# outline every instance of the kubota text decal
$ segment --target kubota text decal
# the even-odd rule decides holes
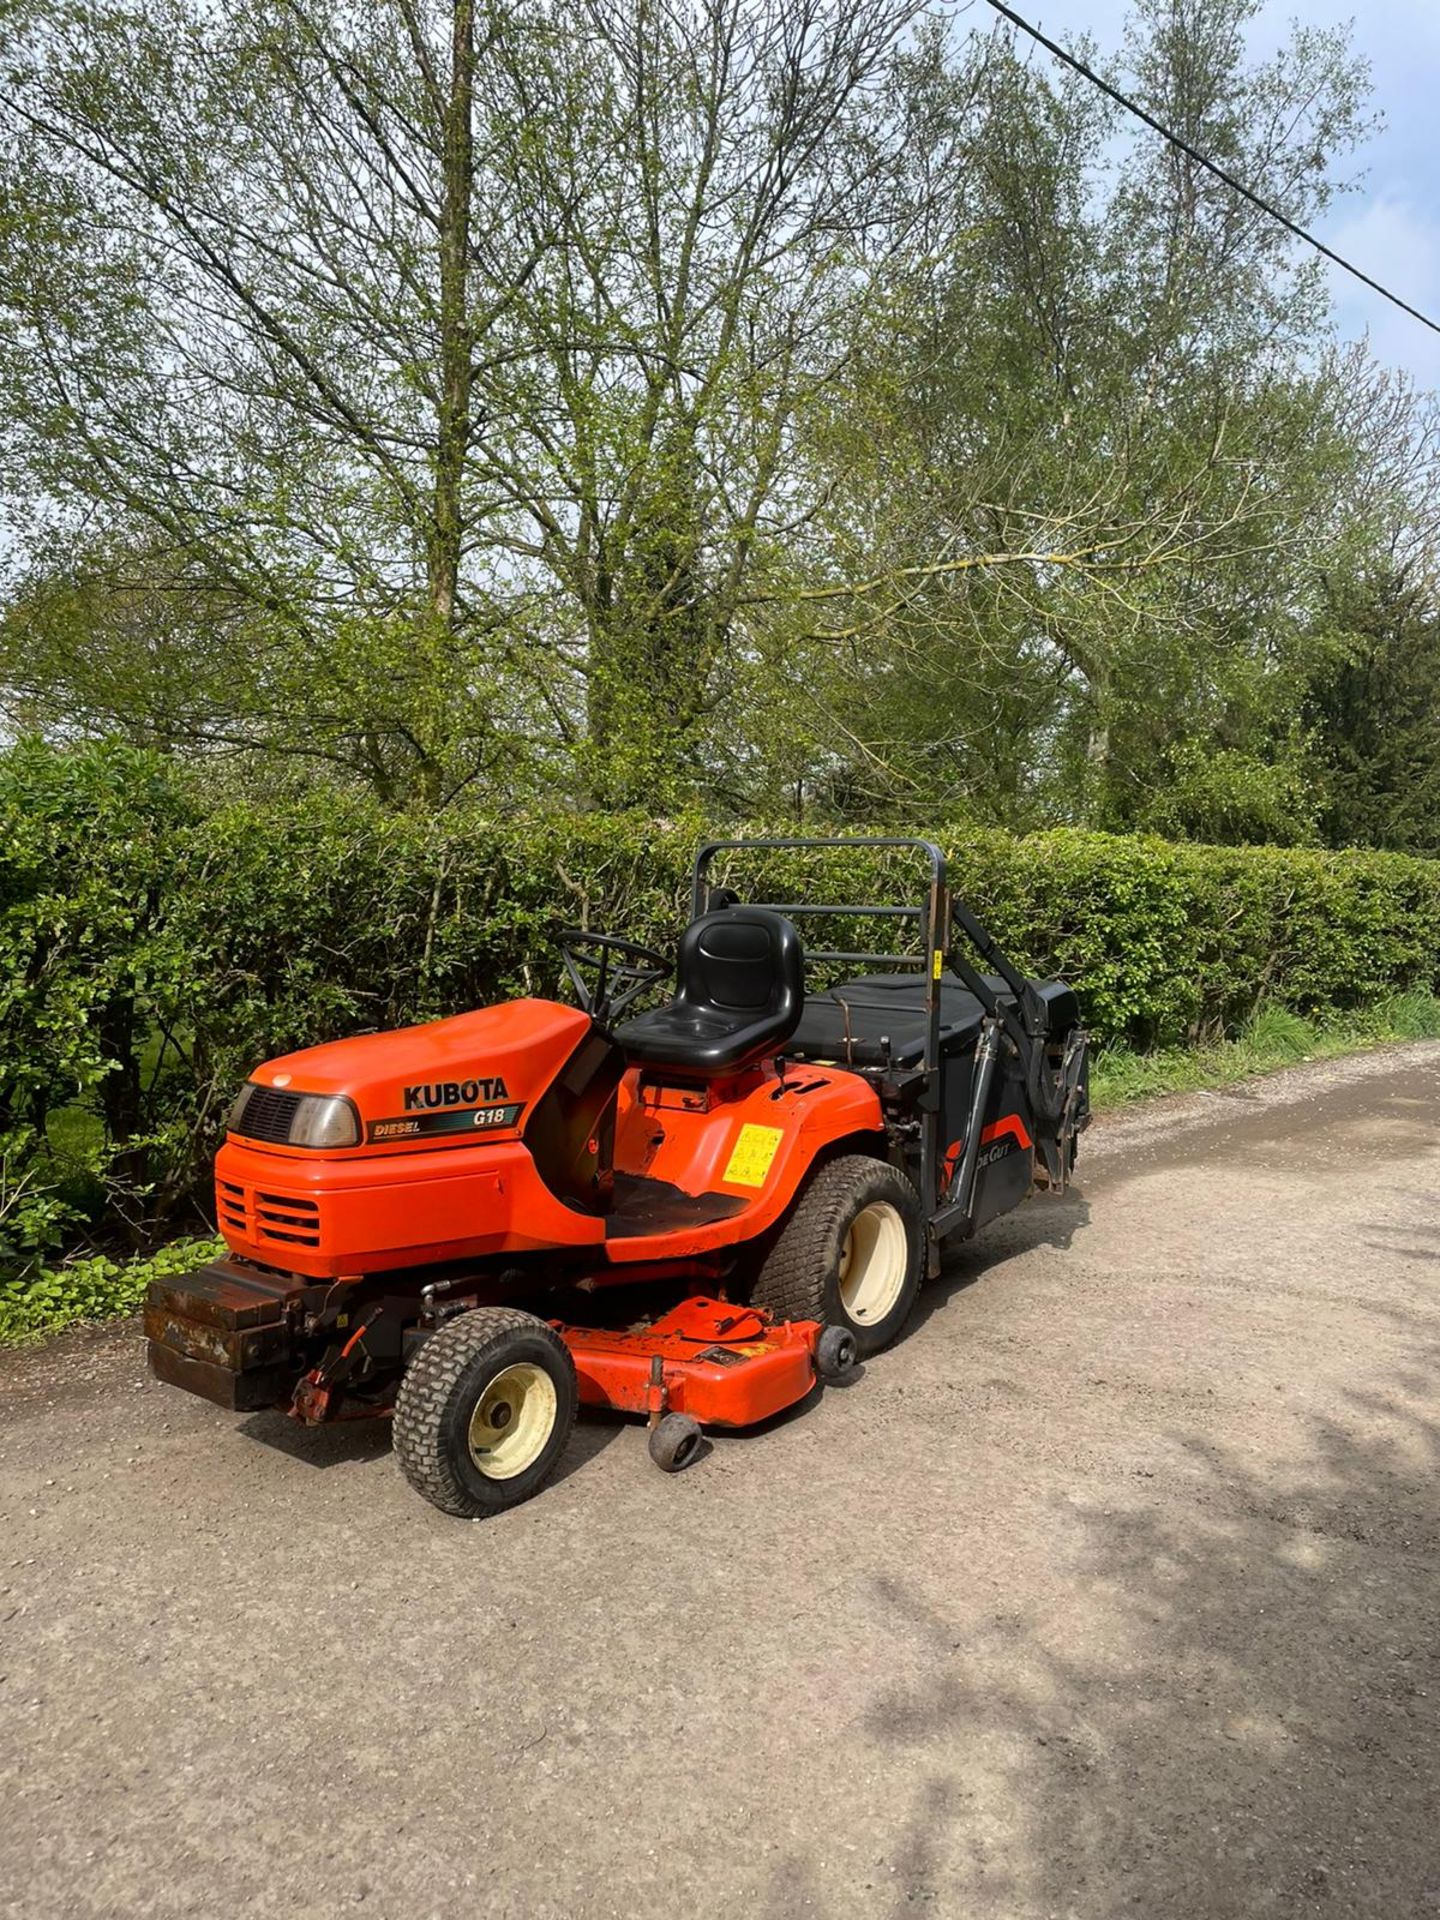
[[[406,1112],[424,1109],[436,1109],[508,1100],[508,1089],[502,1077],[468,1079],[462,1082],[429,1083],[406,1086],[402,1091],[403,1106]]]

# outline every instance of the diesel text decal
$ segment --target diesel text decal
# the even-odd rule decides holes
[[[367,1139],[370,1143],[424,1137],[470,1135],[512,1129],[518,1122],[522,1109],[520,1102],[405,1115],[371,1121],[367,1130]]]

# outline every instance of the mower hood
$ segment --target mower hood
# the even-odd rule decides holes
[[[448,1138],[511,1135],[591,1029],[590,1016],[574,1008],[538,999],[521,999],[419,1026],[329,1042],[276,1058],[256,1070],[231,1115],[228,1131],[244,1140],[301,1149],[326,1143],[306,1136],[313,1114],[340,1101],[354,1116],[344,1123],[349,1151],[441,1144]]]

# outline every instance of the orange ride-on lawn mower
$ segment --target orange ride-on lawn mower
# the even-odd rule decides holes
[[[654,1460],[673,1472],[695,1459],[703,1430],[754,1426],[897,1337],[943,1245],[1021,1203],[1037,1182],[1063,1189],[1088,1112],[1085,1040],[1070,987],[1021,978],[947,886],[943,855],[923,840],[712,841],[696,857],[692,914],[675,961],[630,941],[572,929],[559,937],[580,1007],[526,998],[417,1027],[320,1044],[261,1066],[236,1098],[216,1168],[216,1210],[230,1257],[151,1287],[145,1321],[154,1373],[231,1409],[283,1408],[304,1424],[393,1410],[395,1452],[412,1486],[446,1513],[480,1518],[536,1493],[558,1465],[580,1404],[647,1416]],[[746,904],[709,881],[714,856],[764,848],[912,848],[930,863],[924,900],[901,906]],[[803,949],[794,921],[814,914],[913,921],[920,951],[806,997],[805,962],[836,971],[867,955]],[[666,1005],[620,1018],[674,972],[676,992]]]

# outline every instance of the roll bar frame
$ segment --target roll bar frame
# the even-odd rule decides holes
[[[722,853],[850,849],[855,851],[906,850],[923,855],[930,873],[924,899],[905,907],[875,903],[746,902],[793,919],[805,916],[904,919],[918,923],[923,951],[917,955],[887,955],[827,949],[805,950],[806,964],[885,962],[922,970],[925,984],[925,1040],[923,1061],[921,1182],[927,1208],[939,1208],[941,1155],[939,1087],[942,973],[947,966],[978,999],[990,1022],[1011,1040],[1033,1079],[1047,1035],[1047,1010],[1028,981],[1013,967],[976,914],[950,891],[947,857],[934,842],[912,837],[829,836],[821,837],[768,837],[707,840],[697,849],[692,874],[692,919],[709,910],[712,890],[709,874],[715,856]],[[957,933],[1001,979],[1016,1002],[1013,1007],[1003,1002],[956,941]]]

